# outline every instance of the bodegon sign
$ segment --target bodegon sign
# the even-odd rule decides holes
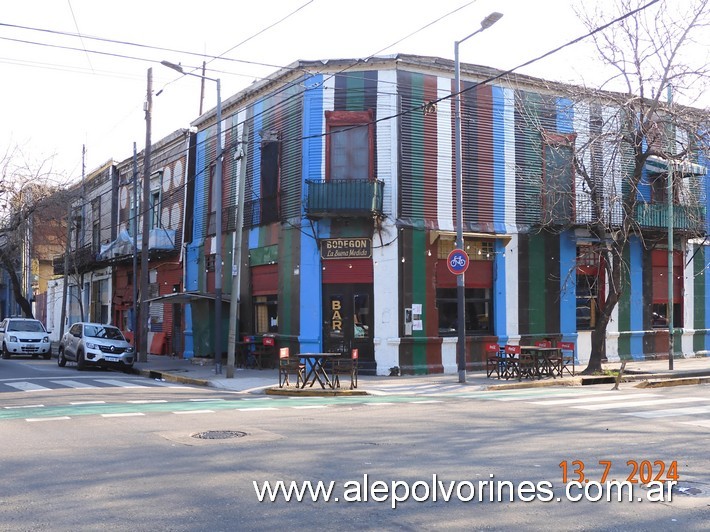
[[[371,258],[372,251],[371,238],[366,238],[355,237],[353,238],[343,238],[325,239],[321,240],[321,259],[351,259],[360,258],[364,259]]]

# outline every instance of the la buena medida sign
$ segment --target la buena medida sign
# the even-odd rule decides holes
[[[366,259],[371,258],[372,252],[372,242],[370,238],[358,237],[344,238],[321,239],[321,259]]]

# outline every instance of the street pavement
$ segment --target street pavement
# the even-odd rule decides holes
[[[349,391],[347,385],[339,390],[321,389],[317,386],[299,390],[292,386],[280,389],[277,369],[254,369],[234,368],[234,377],[227,378],[227,366],[223,364],[218,375],[212,360],[192,359],[154,355],[148,355],[148,361],[134,364],[134,373],[156,380],[206,386],[242,393],[266,394],[310,395],[359,394],[382,395],[415,394],[426,395],[469,391],[548,386],[576,386],[592,384],[615,383],[614,375],[588,376],[566,376],[562,378],[547,378],[536,380],[523,379],[522,381],[487,378],[485,371],[467,371],[465,383],[458,383],[458,374],[445,374],[390,376],[359,375],[357,390]],[[669,370],[669,360],[627,361],[621,382],[636,382],[638,386],[653,387],[695,384],[710,382],[710,357],[674,358],[674,370]],[[605,371],[619,370],[620,362],[602,364]]]

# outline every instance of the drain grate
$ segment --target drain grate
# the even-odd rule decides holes
[[[238,438],[245,437],[248,433],[241,431],[219,430],[211,430],[213,431],[208,431],[192,434],[192,438],[202,439],[217,440]]]

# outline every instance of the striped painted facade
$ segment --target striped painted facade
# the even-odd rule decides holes
[[[300,352],[324,349],[324,282],[336,265],[321,259],[319,243],[323,238],[364,237],[372,240],[372,256],[367,265],[373,292],[373,371],[385,375],[393,365],[409,373],[455,372],[456,338],[440,336],[437,288],[453,286],[440,257],[439,243],[455,231],[453,70],[443,62],[400,56],[363,62],[299,63],[276,78],[225,101],[223,132],[224,157],[225,294],[231,285],[237,184],[243,175],[246,185],[240,317],[240,334],[251,334],[255,318],[252,306],[254,267],[277,264],[278,342]],[[576,271],[578,246],[589,237],[574,226],[586,222],[591,212],[579,177],[572,179],[571,192],[575,198],[572,228],[549,233],[538,229],[547,206],[542,182],[546,163],[540,129],[584,143],[614,112],[600,104],[574,103],[528,81],[515,86],[505,82],[477,85],[476,71],[468,71],[463,80],[462,123],[464,233],[489,245],[486,261],[472,256],[472,267],[465,277],[466,288],[491,288],[491,333],[467,337],[469,367],[481,366],[484,342],[526,342],[547,337],[576,342],[579,361],[584,364],[590,352],[590,331],[577,329]],[[309,181],[327,179],[328,112],[373,112],[375,178],[384,182],[384,218],[308,218],[305,209]],[[643,326],[649,323],[653,269],[649,252],[637,238],[627,249],[626,288],[608,329],[607,358],[640,358],[662,355],[668,331]],[[208,229],[209,173],[216,152],[214,115],[197,120],[194,174],[189,179],[192,201],[190,240],[186,239],[185,289],[209,292],[214,283],[205,267],[206,258],[215,251]],[[683,326],[675,343],[678,354],[708,350],[710,284],[704,281],[710,258],[705,243],[682,243]],[[270,219],[254,205],[264,206],[261,155],[265,134],[271,132],[280,141],[278,216]],[[610,188],[622,191],[624,163],[601,150],[590,155],[604,171]],[[209,352],[211,322],[200,313],[199,335],[208,341],[198,351]],[[404,310],[421,306],[416,328],[407,334]],[[638,194],[650,198],[650,181],[643,181]],[[197,320],[192,319],[193,334],[198,337]],[[352,279],[362,278],[358,269]]]

